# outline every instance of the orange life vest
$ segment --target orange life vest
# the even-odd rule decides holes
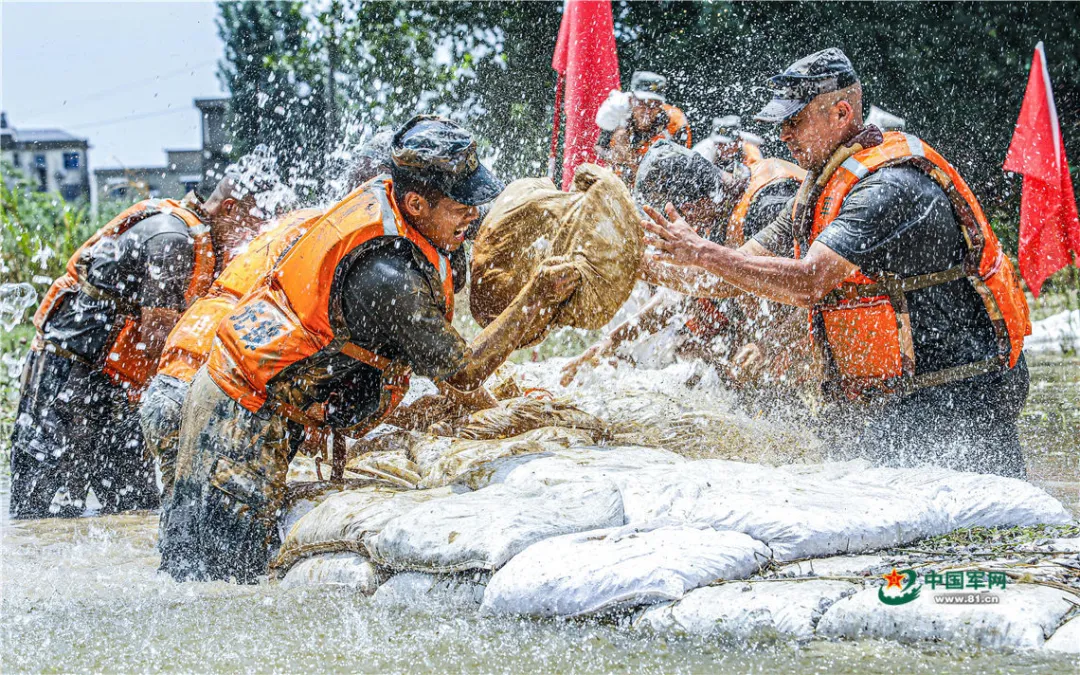
[[[251,241],[246,250],[233,259],[213,283],[208,293],[190,306],[171,331],[161,354],[157,372],[189,383],[207,359],[217,326],[235,307],[238,300],[247,293],[324,211],[317,209],[302,209],[284,215],[267,230]]]
[[[765,159],[758,145],[747,141],[743,141],[742,144],[743,163],[752,168],[754,164],[762,161]],[[805,171],[802,172],[805,176]]]
[[[769,185],[779,181],[792,179],[801,183],[805,178],[807,172],[794,164],[777,158],[760,159],[755,160],[751,157],[744,155],[749,160],[750,179],[746,189],[733,210],[728,223],[725,244],[735,249],[745,243],[744,230],[745,220],[751,205],[761,190]],[[692,315],[686,326],[695,336],[708,340],[717,336],[728,324],[730,320],[719,307],[719,302],[710,298],[696,298],[691,310]],[[745,145],[756,148],[751,144]]]
[[[147,359],[139,345],[141,339],[140,322],[140,308],[91,285],[87,280],[87,261],[83,257],[101,238],[118,236],[142,220],[163,213],[176,216],[184,222],[194,242],[194,268],[184,296],[186,307],[207,292],[213,280],[216,261],[209,230],[197,214],[182,202],[170,199],[153,199],[142,201],[128,208],[95,233],[69,258],[65,274],[57,279],[46,293],[34,317],[34,321],[38,334],[33,347],[40,350],[46,347],[43,337],[44,327],[61,299],[68,294],[82,290],[92,297],[112,299],[116,305],[117,323],[112,340],[100,364],[101,370],[115,382],[127,387],[129,397],[135,400],[156,371],[157,361]],[[48,345],[52,349],[65,353],[58,345]]]
[[[679,108],[665,103],[662,108],[666,115],[668,120],[664,130],[652,137],[645,143],[640,144],[634,151],[642,158],[654,144],[661,140],[673,140],[680,130],[685,128],[687,136],[685,144],[688,148],[692,147],[692,136],[690,127],[686,116]]]
[[[209,374],[228,395],[250,411],[257,413],[265,407],[304,425],[319,422],[276,397],[270,399],[268,387],[286,368],[319,354],[340,353],[382,371],[383,387],[379,411],[371,427],[391,413],[408,389],[409,368],[363,348],[338,335],[343,320],[340,307],[331,308],[331,289],[340,263],[361,246],[381,237],[399,237],[414,244],[441,276],[447,319],[452,319],[454,298],[453,275],[449,259],[403,219],[394,200],[392,180],[382,175],[360,187],[317,220],[218,326],[207,364]]]
[[[924,171],[938,183],[949,198],[968,247],[964,262],[948,270],[912,277],[883,274],[873,278],[858,270],[811,310],[811,330],[827,381],[835,384],[852,399],[872,389],[904,393],[921,387],[937,385],[1015,366],[1020,356],[1025,336],[1031,333],[1028,304],[1011,266],[973,193],[957,172],[942,156],[915,136],[899,132],[887,132],[882,144],[854,153],[835,170],[816,201],[809,239],[810,243],[837,217],[846,196],[859,180],[884,167],[908,163]],[[969,280],[980,296],[993,325],[998,343],[998,354],[988,360],[917,375],[911,325],[907,307],[906,293],[965,278]]]

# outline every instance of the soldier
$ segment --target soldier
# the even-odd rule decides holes
[[[1027,303],[1011,267],[976,198],[953,166],[924,142],[911,134],[881,131],[863,123],[861,86],[849,58],[833,47],[800,59],[769,81],[775,96],[756,118],[780,125],[780,136],[808,176],[799,192],[778,218],[737,251],[703,240],[670,204],[666,216],[652,209],[647,243],[657,249],[648,266],[682,268],[680,283],[717,298],[745,293],[810,310],[809,332],[820,366],[823,391],[849,419],[857,420],[850,449],[887,464],[942,463],[1012,476],[1026,474],[1016,424],[1028,391],[1028,375],[1021,348],[1030,328]]]
[[[805,174],[799,167],[777,159],[762,159],[754,163],[755,171],[741,180],[709,163],[702,155],[663,140],[651,148],[640,168],[634,196],[639,203],[659,207],[672,202],[699,234],[714,243],[737,248],[775,218],[786,201],[794,195]],[[564,366],[563,385],[570,383],[580,367],[615,353],[621,343],[658,330],[679,312],[689,314],[678,350],[684,355],[701,357],[719,366],[722,374],[738,384],[769,374],[786,378],[792,350],[791,329],[793,312],[775,304],[763,310],[758,300],[694,298],[675,306],[656,296],[642,310],[606,338]],[[648,279],[663,287],[664,277]]]
[[[469,398],[518,345],[522,337],[552,319],[552,309],[571,294],[581,278],[570,261],[549,260],[500,317],[467,346],[452,326],[455,278],[447,254],[460,248],[480,205],[497,197],[503,186],[478,161],[475,142],[467,131],[447,120],[421,115],[403,126],[392,138],[392,175],[377,177],[328,210],[263,277],[219,326],[207,363],[196,375],[185,401],[174,492],[163,514],[162,568],[178,579],[230,579],[249,584],[265,572],[275,543],[277,513],[282,503],[289,457],[289,421],[302,425],[317,424],[359,438],[395,410],[407,390],[410,372],[433,379],[451,397]]]
[[[710,136],[694,145],[693,149],[720,168],[740,178],[748,176],[749,167],[764,158],[760,149],[763,139],[742,129],[741,119],[735,114],[713,119]]]
[[[686,115],[678,108],[666,102],[667,79],[655,73],[639,70],[632,75],[629,95],[614,91],[598,112],[597,121],[601,129],[596,148],[597,158],[613,168],[628,186],[633,187],[639,164],[651,147],[658,141],[669,140],[689,148],[692,143],[692,135]]]
[[[234,309],[236,304],[289,249],[323,212],[319,209],[300,209],[280,218],[248,245],[215,281],[208,293],[189,308],[170,333],[161,355],[157,374],[143,396],[140,407],[140,420],[147,449],[158,459],[163,485],[163,500],[167,500],[172,491],[181,422],[181,408],[189,386],[197,371],[206,361],[218,323]],[[346,178],[351,191],[390,168],[390,130],[381,130],[359,148]],[[316,438],[315,430],[293,427],[291,435],[294,447],[307,435]]]
[[[154,373],[165,338],[185,308],[205,293],[233,250],[251,237],[260,219],[254,193],[241,188],[231,177],[224,178],[204,204],[192,192],[182,200],[146,200],[127,209],[85,242],[69,260],[66,274],[54,282],[34,317],[37,333],[23,377],[18,417],[12,440],[12,486],[10,510],[14,518],[75,517],[82,514],[91,487],[105,512],[155,508],[159,503],[153,463],[145,458],[137,411],[138,398]]]

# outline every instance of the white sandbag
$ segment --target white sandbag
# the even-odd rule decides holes
[[[1080,618],[1074,618],[1060,626],[1044,644],[1044,649],[1048,651],[1075,654],[1080,654]]]
[[[482,611],[494,614],[515,614],[537,616],[578,616],[681,598],[687,591],[718,580],[747,578],[769,560],[769,551],[762,543],[736,532],[718,532],[706,526],[665,525],[654,528],[626,527],[586,532],[547,539],[534,544],[515,557],[493,576],[485,592]]]
[[[816,629],[819,636],[850,639],[867,638],[906,641],[931,640],[945,642],[954,647],[973,645],[996,649],[1039,649],[1072,608],[1078,596],[1049,587],[1030,584],[1009,584],[1005,590],[995,591],[1000,600],[999,604],[938,604],[934,597],[940,593],[924,587],[917,599],[906,604],[895,606],[884,605],[878,598],[878,588],[869,588],[837,602],[825,612]]]
[[[429,501],[445,499],[454,493],[450,488],[427,490],[401,490],[385,487],[370,487],[350,490],[331,495],[295,523],[284,540],[273,566],[280,569],[287,569],[298,560],[310,554],[339,551],[364,552],[363,543],[367,536],[378,531],[391,519]]]
[[[935,511],[927,500],[921,503],[897,491],[869,485],[841,485],[812,475],[795,475],[771,467],[718,460],[700,460],[675,466],[665,472],[651,471],[648,479],[635,490],[623,490],[624,508],[629,524],[667,517],[686,522],[703,521],[718,530],[728,529],[742,532],[768,545],[778,561],[860,552],[905,544],[927,536],[945,532],[946,516]]]
[[[292,588],[301,586],[330,585],[345,586],[366,594],[374,593],[379,586],[380,576],[374,565],[364,557],[353,553],[327,553],[308,558],[294,565],[279,583],[284,588]]]
[[[865,576],[886,564],[887,558],[880,555],[844,555],[824,558],[816,558],[795,562],[779,567],[776,572],[776,577],[810,577]]]
[[[516,486],[499,484],[420,506],[388,522],[379,534],[367,539],[367,549],[377,563],[398,570],[447,573],[473,569],[494,570],[536,541],[559,535],[620,525],[623,520],[621,499],[615,485],[604,481],[584,481],[572,484]]]
[[[417,608],[440,610],[451,608],[466,609],[474,609],[480,605],[484,594],[485,585],[471,576],[465,577],[459,575],[447,576],[439,576],[417,572],[403,572],[393,576],[379,587],[372,599],[375,604],[380,606]]]
[[[1072,517],[1061,503],[1042,489],[1023,480],[995,475],[953,471],[948,469],[906,468],[868,468],[843,475],[842,482],[851,485],[875,485],[909,494],[914,499],[929,500],[948,517],[948,530],[970,527],[1009,527],[1042,524],[1066,524],[1072,522]]]
[[[1080,348],[1080,310],[1067,310],[1032,323],[1032,334],[1024,339],[1024,351],[1028,353],[1038,353],[1059,354]]]
[[[657,631],[698,635],[720,635],[737,640],[756,638],[790,638],[805,640],[813,637],[815,627],[823,614],[833,603],[858,591],[861,586],[847,582],[827,580],[781,582],[737,582],[693,590],[679,601],[647,609],[635,625]]]

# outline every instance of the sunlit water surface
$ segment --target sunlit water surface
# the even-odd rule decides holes
[[[956,672],[1080,673],[1078,661],[1036,653],[995,653],[949,644],[907,646],[883,642],[741,643],[653,635],[617,623],[484,618],[468,611],[380,607],[362,595],[332,587],[287,590],[270,584],[244,587],[220,583],[177,583],[157,573],[156,518],[153,514],[16,522],[8,521],[6,474],[0,487],[2,600],[0,604],[0,668],[5,672],[49,672],[174,670],[179,671],[282,671],[681,672],[831,672],[843,673]],[[1035,365],[1032,397],[1024,422],[1024,437],[1034,480],[1052,490],[1076,512],[1078,413],[1080,364],[1058,361]]]

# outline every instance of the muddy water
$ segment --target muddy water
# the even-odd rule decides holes
[[[7,519],[7,484],[0,484],[0,640],[0,671],[247,671],[600,672],[836,672],[840,673],[951,672],[1077,673],[1077,661],[1035,653],[999,654],[949,644],[908,646],[880,642],[791,644],[762,642],[751,644],[657,636],[609,623],[488,619],[471,613],[379,607],[363,596],[335,588],[285,590],[271,585],[240,587],[222,583],[178,584],[157,574],[156,517],[151,514],[91,518],[74,521],[43,520],[13,523]],[[1053,491],[1077,512],[1080,361],[1036,361],[1032,368],[1034,383],[1023,431],[1032,479]]]

